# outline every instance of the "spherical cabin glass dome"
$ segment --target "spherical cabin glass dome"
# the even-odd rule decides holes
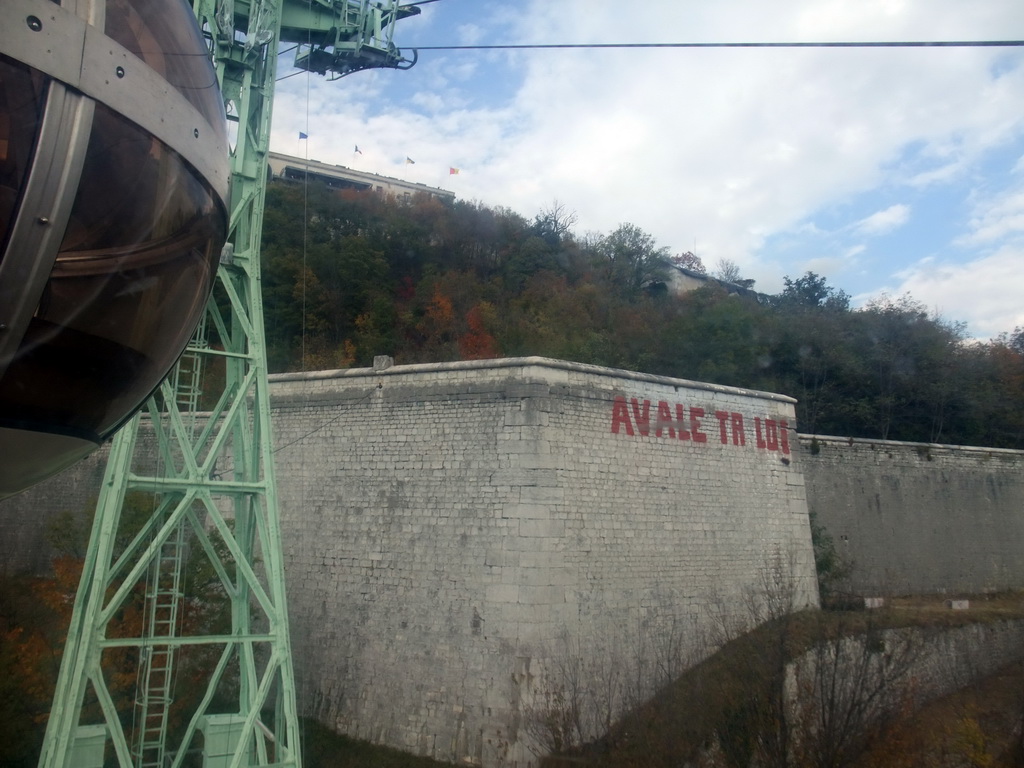
[[[15,493],[63,468],[95,449],[132,415],[158,385],[183,350],[204,310],[225,236],[228,156],[223,103],[204,39],[185,0],[2,0],[0,7],[0,498]]]

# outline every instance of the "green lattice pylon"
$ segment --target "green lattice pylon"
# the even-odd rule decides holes
[[[119,768],[175,768],[192,762],[199,751],[203,767],[301,766],[295,684],[291,656],[274,467],[259,261],[271,112],[279,42],[296,42],[296,67],[338,76],[372,67],[411,67],[391,42],[396,20],[418,13],[418,8],[401,9],[396,0],[193,0],[193,10],[210,42],[229,118],[237,121],[237,142],[233,154],[228,241],[200,335],[194,340],[179,367],[112,443],[39,766],[43,768],[98,768],[113,755]]]

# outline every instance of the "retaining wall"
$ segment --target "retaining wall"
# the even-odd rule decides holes
[[[806,479],[809,509],[833,539],[838,552],[853,565],[849,588],[860,594],[976,593],[1024,587],[1024,451],[816,436],[800,436],[801,465]]]
[[[908,703],[918,707],[984,680],[1024,658],[1024,620],[990,620],[954,627],[933,626],[876,631],[818,645],[787,666],[787,692],[791,706],[791,725],[794,743],[806,738],[810,753],[835,758],[835,750],[846,751],[877,724],[906,716]]]

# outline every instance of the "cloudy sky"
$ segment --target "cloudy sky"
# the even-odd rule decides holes
[[[557,201],[578,214],[577,234],[609,232],[624,221],[637,224],[673,253],[695,251],[712,272],[720,260],[734,261],[762,292],[780,291],[783,278],[813,270],[863,303],[881,294],[910,295],[947,319],[967,322],[970,334],[983,339],[1024,324],[1024,48],[916,48],[907,49],[680,49],[484,51],[424,51],[411,71],[368,71],[332,82],[302,73],[279,82],[271,148],[278,151],[451,189],[461,198],[510,208],[529,218]],[[1024,2],[1013,0],[655,0],[635,4],[600,0],[441,0],[421,6],[422,15],[399,24],[394,41],[401,47],[510,43],[1024,40]]]

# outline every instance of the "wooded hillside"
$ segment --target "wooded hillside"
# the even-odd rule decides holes
[[[447,203],[425,196],[402,201],[367,193],[275,182],[268,189],[263,256],[265,312],[271,371],[325,369],[369,365],[374,355],[389,354],[400,364],[512,356],[538,355],[786,394],[796,397],[801,432],[859,437],[1024,448],[1024,327],[985,343],[968,341],[963,324],[933,316],[908,294],[852,310],[849,296],[814,273],[786,278],[780,295],[734,294],[718,283],[678,297],[666,290],[664,281],[671,262],[702,272],[704,266],[691,254],[672,255],[638,227],[626,223],[606,235],[574,233],[575,215],[556,203],[529,220],[515,212],[462,201]],[[734,264],[719,267],[735,281]]]

